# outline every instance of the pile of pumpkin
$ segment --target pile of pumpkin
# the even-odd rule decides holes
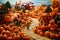
[[[49,24],[46,26],[42,25],[35,28],[34,32],[40,35],[41,36],[45,36],[49,38],[56,39],[54,38],[59,39],[60,39],[60,27],[57,27],[59,26],[55,24],[54,21],[55,20],[51,20]]]
[[[0,31],[0,40],[30,40],[29,36],[25,34],[22,32],[21,33],[21,28],[13,25],[7,25],[3,24],[2,26],[1,24]]]

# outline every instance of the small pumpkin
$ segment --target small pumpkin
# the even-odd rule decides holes
[[[55,34],[55,38],[59,38],[59,34]]]
[[[51,26],[50,31],[55,31],[56,29],[52,27]]]
[[[45,31],[45,36],[50,37],[50,33],[52,32],[48,31]]]
[[[40,31],[39,35],[44,36],[44,32]]]
[[[54,33],[50,33],[50,38],[55,38],[55,34]]]

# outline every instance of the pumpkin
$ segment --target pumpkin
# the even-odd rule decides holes
[[[53,28],[51,27],[56,28],[57,28],[57,26],[54,22],[54,19],[53,21],[52,19],[48,25],[49,28]]]
[[[16,40],[20,40],[20,36],[18,35],[16,36],[14,36],[13,39]]]
[[[37,30],[38,35],[42,30]]]
[[[60,31],[60,28],[57,28],[58,31]]]
[[[21,34],[20,30],[18,33],[19,37]]]
[[[25,22],[25,20],[22,20],[23,25]]]
[[[37,30],[37,29],[35,29],[34,31],[36,34]]]
[[[17,29],[14,30],[15,34],[16,33],[20,31]]]
[[[7,35],[5,34],[2,36],[7,37]]]
[[[10,31],[8,29],[6,32],[6,35],[10,36],[8,35],[10,35]]]
[[[47,27],[43,26],[38,27],[40,28],[38,29],[43,30],[45,31],[46,29],[45,28]]]
[[[50,37],[50,33],[52,32],[49,31],[45,31],[45,35],[46,37]]]
[[[7,31],[3,30],[2,33],[3,34]]]
[[[40,31],[39,35],[44,36],[44,32]]]
[[[7,37],[6,36],[0,35],[0,40],[7,40]]]
[[[57,33],[60,35],[60,32]]]
[[[5,33],[3,36],[3,40],[7,40],[7,35]]]
[[[2,33],[1,35],[0,33],[0,39],[4,38],[3,37]]]
[[[9,28],[9,31],[14,31],[14,29],[13,28]]]
[[[46,25],[45,30],[49,30],[49,27],[47,26]]]
[[[9,24],[8,26],[4,26],[5,29],[9,29],[10,28]]]
[[[11,16],[5,16],[4,18],[5,22],[13,22],[14,18],[13,16],[9,17]]]
[[[58,32],[59,36],[60,38],[60,32]]]
[[[7,40],[13,40],[13,38],[12,37],[8,37]]]
[[[53,33],[56,29],[52,27],[51,26],[50,31],[53,31]]]
[[[17,35],[15,33],[11,33],[11,37],[15,37]]]
[[[0,32],[1,32],[5,29],[3,27],[0,27]]]
[[[50,38],[55,38],[55,34],[54,33],[50,33]]]
[[[29,13],[25,13],[25,16],[29,16]]]
[[[55,38],[59,38],[59,34],[55,34]]]
[[[10,31],[6,30],[8,31],[3,30],[2,33],[2,34],[6,34],[8,37],[10,35]]]
[[[60,32],[58,33],[59,35],[60,38]]]

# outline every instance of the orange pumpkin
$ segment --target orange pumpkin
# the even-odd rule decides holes
[[[25,13],[25,16],[29,16],[29,13]]]
[[[10,31],[8,29],[6,32],[6,35],[10,36],[8,35],[10,35]]]
[[[22,20],[23,25],[25,22],[25,20]]]
[[[7,37],[6,36],[0,35],[0,40],[7,40]]]
[[[2,36],[7,37],[7,35],[5,34]]]
[[[50,31],[55,31],[56,29],[52,27],[51,26]]]
[[[57,28],[58,31],[60,31],[60,28]]]
[[[45,28],[47,27],[43,26],[38,27],[40,28],[38,29],[43,30],[45,31],[46,29]]]
[[[13,28],[9,28],[9,31],[14,31],[14,29]]]
[[[44,32],[40,31],[39,35],[44,36]]]
[[[20,30],[18,33],[19,37],[21,34]]]
[[[48,26],[50,29],[52,27],[57,28],[57,26],[54,21],[55,20],[51,20]]]
[[[5,34],[4,33],[3,38],[5,40],[7,40],[7,35]]]
[[[10,28],[9,24],[8,26],[4,26],[5,29],[9,29]]]
[[[45,36],[49,37],[51,32],[49,31],[45,31]]]
[[[15,34],[16,33],[20,31],[17,29],[14,30]]]
[[[0,27],[0,32],[1,32],[5,29],[3,27]]]
[[[6,34],[8,37],[10,35],[10,31],[6,30],[8,31],[3,30],[2,33],[2,34]]]
[[[14,18],[13,16],[9,17],[11,16],[5,16],[4,18],[5,22],[13,22]]]
[[[8,37],[7,40],[13,40],[13,38],[12,37]]]
[[[14,36],[13,39],[16,40],[20,40],[20,36],[18,35],[16,36]]]
[[[34,31],[36,34],[37,30],[37,29],[35,29]]]
[[[48,30],[50,28],[47,26],[46,25],[45,30]]]
[[[59,36],[60,38],[60,32],[58,32]]]
[[[38,34],[43,30],[39,30],[38,28],[37,32]]]
[[[3,34],[7,31],[3,30],[2,33]]]
[[[60,31],[58,34],[60,35]]]
[[[50,33],[50,38],[55,38],[55,34],[54,33]]]
[[[55,34],[55,38],[59,38],[59,34]]]
[[[15,33],[11,33],[11,37],[15,37],[17,35]]]
[[[2,33],[1,35],[0,33],[0,39],[4,38],[3,37]]]
[[[23,32],[19,33],[22,35],[19,35],[23,37],[24,35],[24,33]]]

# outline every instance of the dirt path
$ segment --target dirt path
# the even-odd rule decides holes
[[[33,40],[51,40],[45,37],[43,37],[34,33],[32,29],[39,24],[38,20],[36,19],[31,18],[33,19],[33,23],[30,25],[29,30],[25,27],[24,30],[22,30],[25,34],[29,35]]]

